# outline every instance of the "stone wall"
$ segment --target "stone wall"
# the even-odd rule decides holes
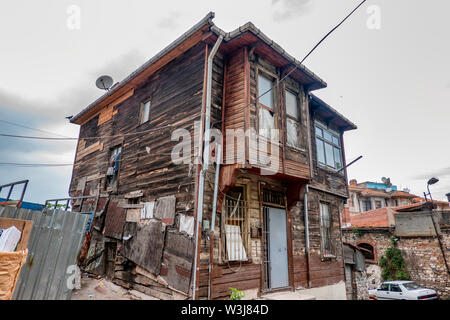
[[[416,237],[401,237],[397,243],[397,247],[401,251],[412,279],[422,286],[436,290],[439,296],[443,298],[450,298],[450,276],[447,271],[437,238],[435,237]],[[376,288],[381,282],[381,271],[377,264],[379,260],[385,253],[387,248],[391,246],[390,238],[396,233],[393,229],[385,228],[374,228],[370,229],[359,230],[360,235],[356,235],[354,231],[350,229],[343,230],[344,241],[357,245],[361,243],[368,243],[374,245],[376,251],[376,255],[374,263],[367,263],[367,273],[369,289]],[[442,240],[444,249],[448,259],[450,247],[450,233],[448,229],[442,227]]]

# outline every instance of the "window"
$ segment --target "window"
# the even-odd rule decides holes
[[[323,165],[325,165],[334,169],[338,170],[342,168],[342,157],[340,141],[340,135],[333,131],[327,129],[323,126],[316,123],[315,130],[316,139],[317,155],[318,162]]]
[[[401,288],[398,286],[400,285],[392,284],[390,286],[390,291],[393,292],[402,292]]]
[[[222,227],[223,233],[225,237],[224,241],[225,257],[225,261],[244,261],[248,260],[247,255],[247,239],[248,235],[247,228],[247,217],[246,202],[244,196],[244,187],[234,187],[225,196],[225,207],[223,211]]]
[[[120,160],[122,149],[121,145],[116,147],[112,149],[111,148],[109,163],[106,176],[106,188],[110,188],[115,189],[117,188],[117,180],[120,167]]]
[[[394,200],[392,200],[392,206],[396,207],[397,205],[398,207],[398,200],[396,199]]]
[[[287,141],[287,145],[295,147],[299,147],[299,141],[298,137],[300,124],[299,121],[299,112],[297,95],[285,89],[286,109],[286,120]]]
[[[142,124],[150,120],[150,111],[151,101],[149,100],[145,102],[144,101],[141,105],[140,114],[140,124]]]
[[[259,107],[258,113],[259,121],[259,135],[260,135],[269,139],[272,137],[272,130],[275,129],[274,104],[274,91],[270,89],[274,86],[274,80],[264,75],[260,74],[258,76],[258,95],[259,99],[258,103]]]
[[[320,203],[320,224],[321,240],[322,252],[324,256],[331,255],[332,255],[331,238],[331,219],[329,209],[329,205],[325,203]]]
[[[403,200],[402,203],[403,207],[404,206],[408,205],[408,201],[407,200]]]
[[[389,285],[387,284],[382,284],[378,290],[381,291],[388,291],[389,289]]]
[[[372,210],[372,204],[370,199],[363,199],[365,200],[361,200],[362,207],[362,211],[364,212],[367,211]]]
[[[374,248],[371,244],[367,243],[361,243],[356,246],[360,249],[361,249],[361,252],[367,261],[368,260],[374,261],[375,259],[375,252]]]
[[[378,209],[382,208],[382,201],[378,200],[376,200],[375,203],[375,208]]]
[[[407,282],[409,283],[404,283],[403,286],[408,290],[417,290],[422,288],[421,286],[414,282]]]

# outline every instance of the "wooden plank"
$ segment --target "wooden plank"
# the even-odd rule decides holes
[[[147,224],[128,222],[125,224],[124,233],[126,237],[131,236],[129,240],[124,241],[124,243],[122,255],[155,275],[159,275],[161,267],[161,259],[163,250],[165,233],[165,228],[161,222],[157,221],[152,221]]]

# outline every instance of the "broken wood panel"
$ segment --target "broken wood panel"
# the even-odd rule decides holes
[[[105,223],[104,234],[105,236],[110,237],[121,240],[123,232],[124,224],[126,220],[126,210],[120,207],[116,201],[110,201],[108,207],[105,219]]]
[[[151,221],[150,223],[146,224],[127,222],[124,228],[124,234],[125,238],[132,237],[127,240],[124,240],[123,250],[122,255],[148,271],[155,275],[159,275],[161,267],[161,259],[163,251],[165,232],[165,228],[161,222],[157,221]]]
[[[172,195],[170,196],[162,197],[157,200],[155,205],[154,212],[154,218],[158,219],[167,224],[172,225],[174,222],[176,198],[176,197]]]

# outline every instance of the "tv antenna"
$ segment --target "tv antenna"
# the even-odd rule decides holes
[[[96,86],[100,89],[104,90],[109,91],[110,89],[113,84],[113,80],[110,76],[106,75],[102,75],[104,76],[100,76],[96,81]]]

